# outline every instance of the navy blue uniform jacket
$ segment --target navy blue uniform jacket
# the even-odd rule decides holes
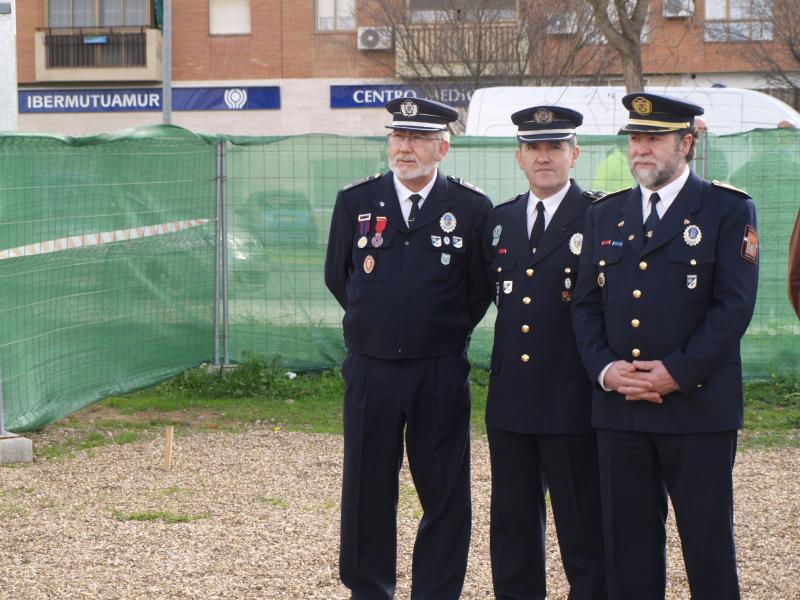
[[[494,208],[488,218],[484,239],[498,312],[492,356],[486,418],[487,425],[494,428],[521,433],[568,434],[589,432],[592,387],[577,350],[570,317],[571,300],[579,270],[580,239],[584,229],[584,216],[593,200],[573,181],[546,230],[536,253],[531,255],[527,230],[527,193]]]
[[[654,238],[643,244],[641,191],[638,187],[611,195],[593,205],[587,214],[579,277],[573,302],[573,324],[581,355],[594,384],[592,423],[596,428],[663,433],[695,433],[732,430],[743,426],[743,409],[740,342],[753,314],[758,280],[756,218],[754,203],[745,193],[705,181],[692,173],[656,229]],[[681,389],[666,396],[662,405],[639,401],[628,401],[615,392],[604,392],[595,380],[606,365],[619,359],[632,361],[638,353],[638,360],[661,360]]]
[[[333,212],[325,268],[325,283],[345,311],[343,326],[346,345],[351,352],[384,359],[405,359],[441,356],[464,353],[472,330],[482,318],[491,300],[480,238],[491,203],[480,190],[456,178],[445,176],[439,171],[437,179],[409,230],[402,215],[391,172],[345,188],[339,192]],[[388,218],[382,244],[376,248],[370,243],[361,249],[358,244],[361,234],[359,218],[365,219],[369,214],[369,240],[374,236],[378,216]]]

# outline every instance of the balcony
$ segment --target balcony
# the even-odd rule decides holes
[[[483,74],[506,73],[521,61],[523,65],[527,65],[527,38],[517,22],[478,23],[459,22],[445,23],[421,23],[396,27],[396,73],[398,77],[413,78],[422,76],[437,77],[470,76],[472,69],[479,65]]]
[[[90,82],[133,81],[152,82],[161,81],[163,76],[162,51],[162,35],[159,29],[135,28],[49,29],[36,31],[35,49],[37,82]]]

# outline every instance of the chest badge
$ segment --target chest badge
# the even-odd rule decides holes
[[[571,252],[575,255],[580,255],[582,246],[583,237],[581,233],[574,233],[571,237],[569,241],[569,248]]]
[[[698,275],[694,274],[691,274],[686,276],[686,284],[687,288],[692,290],[697,288],[698,280]]]
[[[597,283],[600,288],[604,287],[606,282],[605,274],[602,272],[600,272],[597,278]]]
[[[570,290],[572,286],[572,281],[570,277],[566,277],[564,281],[564,287],[566,290]]]
[[[502,231],[502,225],[498,224],[492,231],[492,246],[496,246],[499,244],[500,238]]]
[[[364,273],[369,274],[374,270],[375,264],[375,258],[371,255],[367,255],[364,260],[363,265]]]
[[[508,281],[503,281],[503,292],[506,294],[511,294],[513,290],[513,281],[512,281],[506,280]]]
[[[702,238],[702,233],[700,228],[696,225],[692,224],[687,226],[684,230],[683,234],[683,238],[685,243],[690,246],[696,246],[701,242]]]
[[[442,246],[442,240],[441,236],[439,236],[431,235],[431,243],[434,247],[438,248]]]
[[[451,255],[448,253],[442,253],[441,256],[441,263],[446,266],[450,264],[451,259]]]
[[[450,212],[446,212],[441,216],[439,223],[441,228],[445,233],[449,233],[453,232],[456,228],[457,222],[456,218],[454,214]]]
[[[463,238],[461,237],[453,236],[452,241],[453,247],[459,249],[463,247]]]

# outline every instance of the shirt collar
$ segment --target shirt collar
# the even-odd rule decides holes
[[[658,193],[660,199],[658,207],[659,215],[663,215],[680,192],[688,179],[690,174],[690,169],[687,163],[682,174],[673,181],[658,190],[652,190],[640,184],[640,188],[642,196],[641,200],[644,214],[649,214],[649,199],[652,193]]]
[[[538,198],[534,195],[533,191],[529,191],[527,210],[530,215],[535,211],[536,204],[541,200],[544,206],[545,214],[549,217],[553,216],[566,195],[572,182],[568,180],[564,187],[562,188],[554,194],[546,198]]]
[[[421,199],[420,203],[424,201],[434,185],[438,177],[438,168],[434,169],[433,177],[429,183],[417,193],[412,191],[402,184],[396,174],[393,173],[393,180],[398,199],[401,201],[407,201],[410,196],[416,193],[420,195]]]

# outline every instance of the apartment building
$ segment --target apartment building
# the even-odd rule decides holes
[[[520,40],[520,22],[531,17],[525,0],[482,0],[492,9],[477,18],[467,9],[475,0],[173,0],[172,37],[173,123],[195,131],[255,135],[322,133],[375,135],[383,133],[386,115],[381,106],[392,97],[435,92],[452,105],[466,106],[473,88],[509,76],[504,68],[535,44],[530,38]],[[27,0],[16,3],[19,130],[82,135],[162,122],[163,48],[163,0]],[[760,10],[726,0],[652,0],[643,47],[644,69],[648,84],[683,86],[722,85],[762,89],[768,84],[742,47],[770,40],[772,23]],[[569,7],[588,3],[545,0],[533,3],[548,12],[536,22],[541,52],[525,54],[525,81],[544,81],[558,68],[557,49],[573,43],[581,24]],[[615,84],[621,82],[620,67],[602,36],[596,32],[585,39],[582,54],[590,59],[572,65],[568,80],[578,83]],[[483,53],[483,77],[476,77],[470,66]],[[461,54],[456,50],[454,40],[462,42]],[[610,58],[605,62],[595,59],[602,54]]]

